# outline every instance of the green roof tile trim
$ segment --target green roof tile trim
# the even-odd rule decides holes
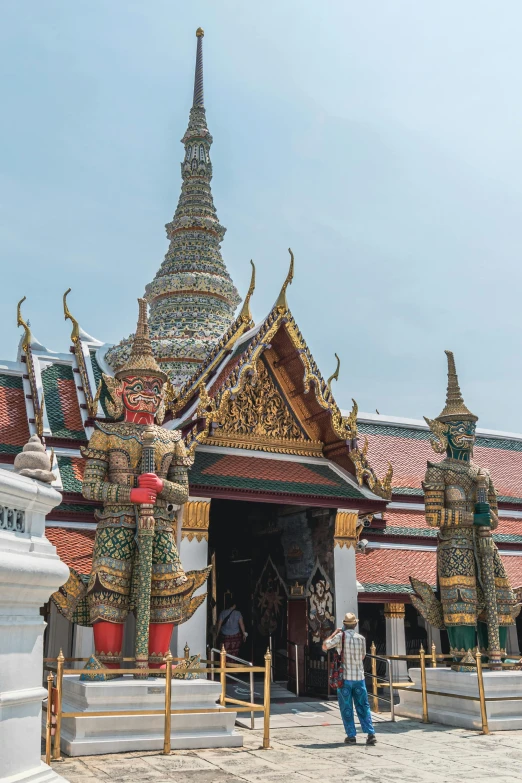
[[[400,536],[430,538],[437,538],[437,530],[429,527],[424,528],[422,527],[399,527],[389,525],[383,532],[388,536]]]
[[[416,440],[428,441],[432,436],[429,430],[397,426],[393,426],[376,423],[371,423],[357,422],[357,426],[358,430],[361,435],[374,435],[406,438]],[[478,434],[476,438],[476,445],[480,447],[522,452],[522,441],[505,438],[494,438]]]
[[[75,384],[74,376],[72,366],[68,365],[53,364],[42,370],[42,379],[45,402],[45,408],[52,434],[55,437],[74,439],[84,441],[86,437],[83,427],[77,430],[68,428],[65,423],[63,406],[58,386],[60,380]]]
[[[363,592],[382,593],[413,593],[411,585],[391,584],[362,583],[364,589]],[[435,584],[431,586],[435,589]]]
[[[377,533],[394,537],[399,536],[411,538],[437,538],[437,530],[432,528],[399,527],[390,525],[384,531],[372,531],[372,537]],[[496,542],[503,543],[522,543],[522,535],[510,534],[499,534],[493,533],[493,538]]]
[[[82,494],[82,482],[78,479],[74,469],[72,460],[70,457],[58,456],[57,459],[61,477],[64,492],[74,492]]]
[[[422,488],[406,487],[393,487],[393,494],[398,495],[424,496]]]
[[[96,509],[96,507],[90,505],[77,503],[69,503],[61,503],[59,506],[52,510],[51,514],[57,511],[62,512],[75,512],[88,513],[94,516],[94,512]]]
[[[245,490],[253,492],[278,493],[297,495],[305,495],[317,497],[354,498],[365,499],[364,494],[347,482],[327,466],[318,465],[307,463],[297,463],[304,466],[308,471],[317,475],[318,483],[287,481],[276,478],[268,480],[258,478],[254,475],[247,477],[236,475],[219,475],[219,468],[218,464],[226,455],[203,452],[196,452],[194,465],[189,472],[189,484],[193,486],[211,488],[221,488],[235,490]],[[287,461],[278,461],[278,474],[284,476],[285,465],[297,464],[290,459]],[[242,458],[251,460],[264,459],[249,456],[245,454]],[[335,484],[329,484],[320,483],[320,479],[326,479]],[[215,466],[216,473],[203,472]]]

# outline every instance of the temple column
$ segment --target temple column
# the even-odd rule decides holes
[[[431,653],[432,648],[432,644],[435,644],[437,654],[442,654],[441,638],[441,634],[440,629],[434,627],[429,623],[425,622],[425,625],[427,633],[427,652]]]
[[[336,625],[340,626],[346,613],[351,612],[357,616],[358,598],[358,586],[356,575],[355,548],[357,544],[361,527],[358,523],[358,510],[338,509],[335,521],[334,544],[335,605]]]
[[[402,603],[386,603],[384,612],[385,616],[386,630],[386,652],[390,655],[406,655],[405,624],[405,605]],[[393,682],[403,682],[409,680],[406,661],[392,661],[391,669]]]
[[[210,498],[189,498],[188,502],[181,508],[178,517],[178,546],[182,564],[185,572],[192,570],[200,570],[208,566],[208,534],[210,507]],[[183,658],[185,645],[188,644],[191,654],[201,654],[201,658],[206,658],[207,628],[207,598],[189,620],[177,627],[177,633],[173,638],[172,647],[176,648],[175,656]],[[195,592],[195,596],[207,592],[209,588],[209,584],[204,584]]]

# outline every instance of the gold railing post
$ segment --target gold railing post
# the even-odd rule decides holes
[[[173,657],[169,649],[165,657],[166,664],[165,677],[166,675],[165,687],[165,712],[164,735],[164,742],[163,755],[169,755],[171,751],[171,696],[172,674],[172,661]]]
[[[225,707],[226,691],[226,651],[224,645],[222,645],[220,653],[220,664],[221,674],[220,672],[221,689],[220,704]]]
[[[425,652],[422,643],[419,651],[420,655],[421,682],[422,696],[422,723],[426,724],[430,722],[428,718],[428,705],[427,696],[426,673],[426,667]]]
[[[482,734],[489,734],[489,729],[487,715],[485,695],[483,678],[482,659],[481,651],[477,649],[476,655],[477,673],[478,684],[480,704],[482,728]]]
[[[376,653],[376,646],[373,641],[370,648],[371,657],[372,655],[371,661],[372,683],[373,700],[374,712],[379,713],[378,694],[377,671],[377,662],[375,657]]]
[[[188,644],[188,642],[186,642],[186,644],[184,648],[184,655],[185,659],[189,659],[190,655],[190,648]]]
[[[431,654],[432,668],[436,668],[437,667],[437,663],[436,646],[434,642],[432,642],[431,649]]]
[[[47,707],[46,734],[45,755],[45,763],[50,766],[51,760],[51,739],[52,733],[52,698],[53,682],[54,678],[52,673],[47,676],[47,688],[48,692]]]
[[[56,724],[53,751],[53,761],[61,761],[61,731],[62,709],[63,672],[65,658],[61,649],[57,659],[56,690]]]
[[[270,749],[270,706],[271,684],[272,655],[268,648],[265,657],[264,690],[264,709],[263,716],[264,718],[263,749]]]

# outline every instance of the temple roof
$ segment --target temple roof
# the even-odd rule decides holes
[[[430,444],[431,432],[424,421],[361,413],[358,418],[358,429],[361,439],[367,439],[372,462],[377,472],[382,471],[389,460],[394,468],[392,483],[394,496],[422,497],[421,483],[425,473],[427,461],[435,462],[441,459],[434,452]],[[473,460],[489,470],[499,497],[499,503],[522,505],[522,435],[477,428],[477,434]]]

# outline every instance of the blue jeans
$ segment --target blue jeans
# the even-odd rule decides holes
[[[354,703],[363,732],[369,734],[375,733],[372,721],[367,691],[365,681],[344,680],[343,686],[337,690],[339,706],[347,737],[356,737],[356,731],[354,719]]]

